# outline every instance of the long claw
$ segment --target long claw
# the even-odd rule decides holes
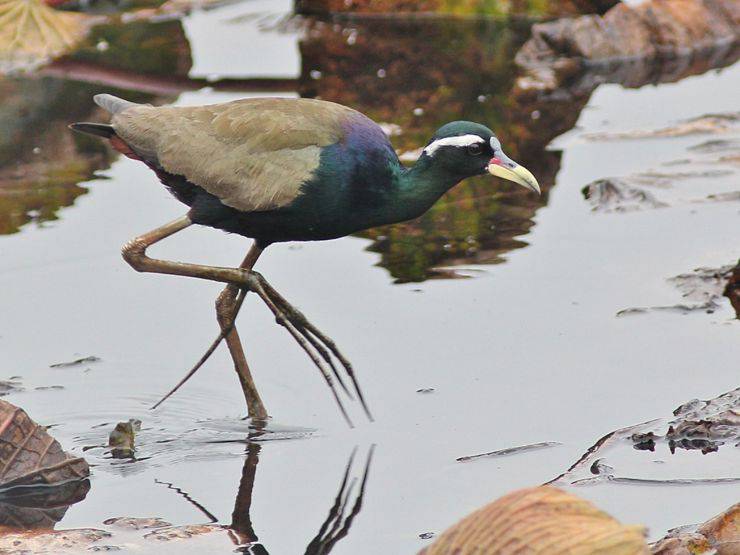
[[[276,290],[265,280],[262,285],[267,293],[276,301],[280,304],[283,308],[298,325],[299,328],[304,328],[318,340],[326,346],[342,365],[349,376],[352,382],[354,389],[366,415],[371,422],[375,421],[365,400],[352,366],[348,359],[342,354],[332,339],[326,336],[311,323],[299,310],[294,307]],[[343,380],[337,375],[340,382]]]
[[[365,400],[352,366],[351,364],[342,354],[331,339],[325,336],[309,322],[306,319],[306,329],[326,345],[334,355],[338,359],[349,375],[358,398],[368,419],[372,422],[374,419]]]
[[[285,328],[307,354],[317,368],[319,369],[331,391],[340,411],[350,427],[355,427],[348,414],[337,393],[336,388],[329,372],[325,367],[320,359],[311,349],[308,342],[301,334],[278,306],[273,301],[263,288],[263,284],[259,282],[253,289],[260,297],[275,315],[277,322]]]
[[[319,353],[324,360],[330,367],[337,381],[350,399],[354,399],[353,395],[347,387],[339,371],[326,348],[312,335],[303,328],[296,326],[298,330],[311,344]]]

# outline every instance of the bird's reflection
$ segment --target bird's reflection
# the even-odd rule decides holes
[[[364,467],[359,475],[355,474],[357,448],[350,455],[335,498],[324,521],[316,534],[307,545],[305,555],[327,555],[341,539],[347,536],[355,519],[361,511],[374,450],[374,445],[367,452]],[[247,438],[246,456],[232,515],[231,523],[228,527],[229,534],[233,542],[239,546],[238,552],[260,555],[269,555],[268,547],[260,542],[252,521],[251,514],[253,492],[262,444],[258,439],[266,433],[263,425],[254,429]]]

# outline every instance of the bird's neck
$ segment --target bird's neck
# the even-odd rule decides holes
[[[424,155],[411,167],[401,173],[397,190],[399,205],[408,210],[411,218],[419,216],[427,210],[448,190],[461,180],[460,178],[431,163],[431,159]]]

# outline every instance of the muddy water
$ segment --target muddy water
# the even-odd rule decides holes
[[[666,280],[699,266],[719,267],[737,259],[738,203],[707,198],[738,190],[737,163],[693,148],[709,140],[737,140],[737,128],[711,129],[678,136],[629,138],[630,132],[659,130],[705,114],[737,112],[738,66],[673,83],[628,91],[614,84],[597,88],[577,118],[577,125],[545,150],[540,140],[521,138],[507,108],[506,89],[514,78],[510,57],[521,42],[521,30],[483,23],[465,31],[473,44],[453,40],[455,58],[470,76],[474,64],[487,79],[461,79],[448,59],[431,58],[456,85],[445,97],[427,95],[440,75],[402,76],[403,68],[365,66],[358,72],[359,88],[344,72],[340,45],[370,43],[379,52],[395,49],[376,38],[393,30],[284,22],[274,3],[246,2],[192,15],[163,27],[107,30],[110,49],[92,47],[78,61],[106,62],[131,71],[131,53],[138,44],[153,67],[137,68],[137,92],[114,87],[102,77],[5,79],[3,90],[43,90],[51,100],[38,100],[29,141],[4,144],[9,158],[46,172],[33,197],[5,194],[0,242],[0,340],[4,380],[15,375],[21,390],[7,396],[93,465],[92,487],[85,500],[71,507],[56,529],[101,525],[116,516],[157,516],[175,524],[245,521],[270,553],[301,553],[322,525],[336,495],[351,452],[357,446],[356,477],[372,444],[377,445],[362,508],[336,553],[414,553],[426,543],[418,534],[440,531],[465,514],[511,489],[546,482],[561,473],[604,433],[664,415],[688,399],[711,397],[738,386],[739,328],[726,298],[713,313],[660,311],[616,317],[622,308],[678,305],[682,294]],[[120,259],[119,248],[127,239],[181,215],[183,210],[140,164],[110,157],[91,143],[71,143],[63,134],[63,119],[99,119],[88,103],[92,93],[112,90],[143,101],[189,104],[216,102],[258,93],[223,91],[216,87],[180,93],[171,75],[221,82],[256,77],[278,78],[280,95],[314,94],[359,106],[378,120],[399,125],[403,133],[392,139],[402,152],[418,147],[438,124],[457,117],[484,120],[499,128],[505,146],[539,175],[547,193],[538,200],[488,179],[460,186],[421,221],[326,243],[273,246],[259,263],[259,270],[336,341],[354,362],[377,421],[367,425],[353,406],[357,429],[346,428],[316,371],[256,299],[248,299],[239,322],[246,350],[273,421],[257,438],[243,419],[242,397],[225,350],[220,350],[190,384],[155,412],[148,407],[182,375],[217,333],[212,304],[220,287],[181,278],[136,274]],[[676,525],[701,521],[739,499],[740,485],[635,485],[603,484],[571,487],[625,521],[646,523],[655,537]],[[628,450],[615,455],[622,474],[653,479],[739,477],[737,450],[730,447],[715,453]],[[236,265],[249,245],[245,240],[208,229],[189,229],[152,250],[157,256],[220,265]],[[593,212],[580,188],[603,177],[630,179],[648,172],[672,175],[640,184],[666,207],[625,212]],[[142,419],[136,460],[113,459],[102,446],[117,421]],[[456,458],[537,442],[559,442],[547,448],[461,463]],[[436,56],[428,38],[400,29],[411,42],[394,46]],[[49,365],[91,355],[101,360],[60,368]],[[209,545],[210,552],[232,552],[235,545],[223,538]],[[197,545],[180,542],[171,552],[199,552]],[[58,170],[75,155],[83,162]],[[201,509],[172,488],[186,492]]]

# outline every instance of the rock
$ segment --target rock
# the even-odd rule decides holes
[[[691,70],[696,55],[715,50],[713,64],[726,55],[730,62],[738,57],[736,43],[740,32],[740,18],[736,0],[649,0],[634,6],[620,3],[612,7],[603,15],[585,15],[571,19],[561,19],[535,25],[532,29],[532,36],[517,54],[515,61],[525,71],[518,83],[519,88],[553,92],[567,81],[558,78],[552,69],[555,61],[564,58],[578,59],[586,66],[597,64],[606,66],[611,74],[622,73],[614,66],[623,66],[627,70],[621,78],[628,81],[647,82],[657,74],[681,75]]]
[[[432,544],[421,551],[418,555],[476,555],[484,553],[517,553],[557,555],[587,555],[601,553],[613,555],[635,555],[648,553],[648,548],[644,538],[645,530],[642,526],[625,526],[587,501],[549,485],[512,492],[469,515],[445,531]]]
[[[695,312],[695,311],[711,313],[721,308],[719,302],[724,293],[730,285],[733,273],[733,268],[730,264],[719,268],[697,268],[691,272],[673,277],[667,280],[681,292],[682,299],[687,302],[669,306],[659,306],[631,308],[621,310],[616,314],[619,316],[657,311],[674,311],[682,313]]]

